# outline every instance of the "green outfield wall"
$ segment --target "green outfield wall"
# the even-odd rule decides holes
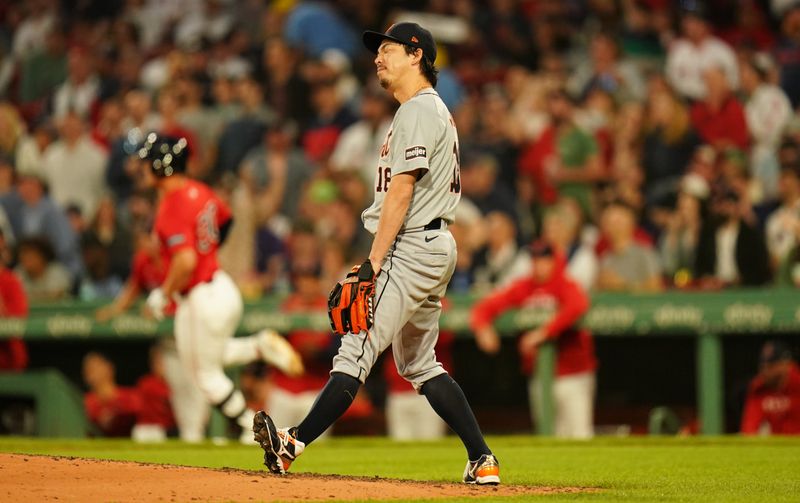
[[[696,338],[698,408],[703,434],[718,434],[723,432],[723,373],[724,357],[720,337],[774,334],[800,334],[800,290],[769,289],[765,290],[732,290],[721,292],[672,292],[660,294],[596,294],[592,296],[592,307],[580,322],[598,337],[680,335]],[[25,339],[99,339],[154,338],[171,332],[171,319],[158,323],[138,315],[138,309],[103,324],[95,321],[94,312],[100,305],[95,303],[67,302],[33,306],[26,320],[0,319],[0,337],[21,336]],[[238,334],[252,333],[266,326],[283,332],[293,329],[310,327],[323,330],[329,327],[326,314],[286,314],[280,310],[281,299],[276,296],[246,303],[245,312]],[[448,308],[442,317],[441,328],[456,332],[459,337],[471,337],[469,330],[469,309],[475,299],[470,296],[450,296]],[[546,321],[551,313],[545,310],[525,309],[508,313],[496,321],[496,327],[504,336],[512,336],[522,330],[533,328]],[[547,390],[552,379],[555,353],[553,347],[545,347],[538,355],[537,377],[543,380]],[[552,397],[545,397],[543,408],[536,414],[539,432],[546,435],[553,432]]]

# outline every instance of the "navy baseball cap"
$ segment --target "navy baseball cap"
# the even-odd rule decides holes
[[[430,32],[416,23],[406,22],[393,24],[385,33],[370,31],[365,31],[362,36],[363,43],[367,49],[376,55],[381,43],[385,40],[389,40],[416,48],[422,49],[424,55],[431,63],[435,62],[437,54],[436,46],[433,38]]]

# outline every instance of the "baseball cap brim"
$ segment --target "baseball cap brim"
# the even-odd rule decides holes
[[[377,54],[379,47],[384,40],[389,40],[401,44],[407,45],[406,42],[394,37],[392,37],[383,33],[372,31],[365,31],[362,36],[362,40],[365,47],[374,54]]]

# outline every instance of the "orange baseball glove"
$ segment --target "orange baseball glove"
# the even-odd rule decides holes
[[[344,280],[338,282],[333,288],[328,299],[328,313],[332,330],[338,335],[342,336],[348,333],[357,334],[370,329],[373,324],[373,301],[375,293],[375,275],[371,264],[368,259],[362,265],[353,267]]]

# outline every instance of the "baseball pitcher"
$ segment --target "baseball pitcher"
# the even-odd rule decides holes
[[[264,451],[264,464],[274,473],[284,473],[302,451],[346,411],[382,351],[392,345],[397,371],[428,399],[431,406],[462,439],[469,457],[463,478],[466,483],[499,484],[499,465],[486,443],[461,388],[437,361],[434,349],[438,336],[441,301],[456,264],[456,244],[446,225],[452,223],[460,196],[459,147],[455,124],[450,113],[434,89],[437,79],[435,44],[430,32],[413,23],[398,23],[384,33],[364,32],[364,45],[376,55],[377,76],[382,86],[401,103],[382,147],[375,177],[374,202],[361,216],[365,227],[374,237],[369,258],[335,286],[329,298],[329,313],[333,330],[343,336],[341,348],[334,360],[330,378],[311,411],[298,426],[278,429],[265,412],[256,413],[253,426],[255,437]]]

